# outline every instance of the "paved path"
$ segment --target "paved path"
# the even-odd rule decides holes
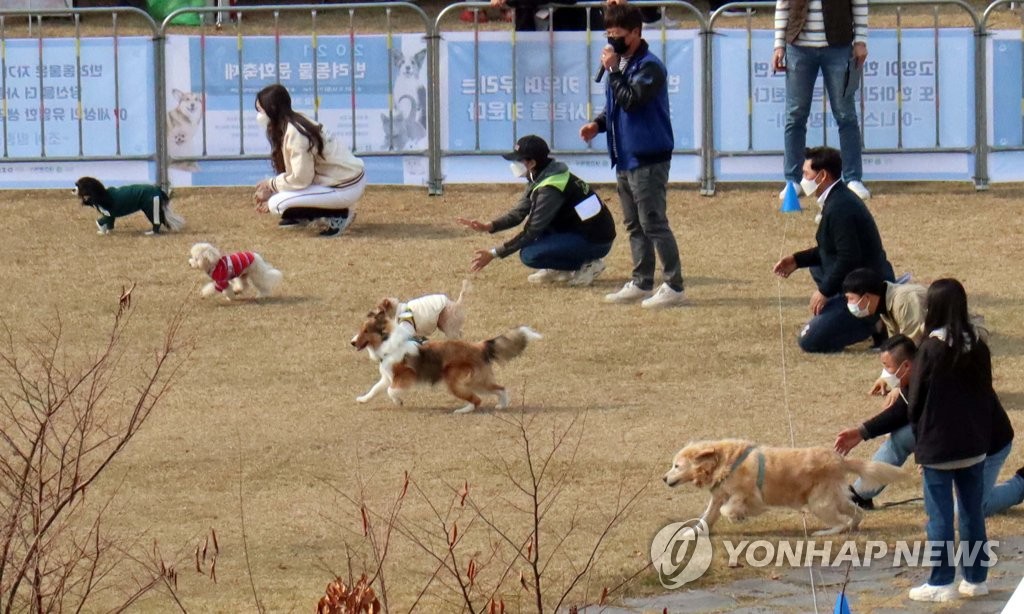
[[[852,570],[847,592],[853,614],[893,614],[905,612],[969,612],[973,614],[1000,613],[1024,576],[1024,536],[1002,540],[998,549],[999,563],[989,572],[990,595],[982,598],[956,601],[946,605],[915,603],[906,598],[908,588],[923,583],[927,577],[926,569],[894,568],[880,561],[876,565]],[[601,608],[601,612],[608,614],[660,613],[666,610],[671,613],[708,614],[727,612],[731,614],[806,614],[815,610],[810,590],[809,574],[806,568],[771,570],[764,570],[765,578],[747,578],[716,586],[712,589],[680,590],[660,596],[627,600],[623,607]],[[815,570],[815,586],[818,591],[818,613],[831,614],[835,600],[844,578],[844,570]],[[769,579],[768,573],[778,579]]]

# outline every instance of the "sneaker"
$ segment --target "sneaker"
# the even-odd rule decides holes
[[[847,182],[847,187],[863,200],[867,200],[871,198],[871,194],[864,184],[858,180]]]
[[[356,213],[350,211],[348,215],[341,219],[339,230],[340,233],[345,233],[354,221],[356,218]]]
[[[354,220],[355,214],[351,214],[345,217],[333,217],[324,219],[326,226],[318,235],[322,237],[334,237],[339,236],[344,233]]]
[[[673,28],[679,25],[678,21],[665,16],[666,17],[660,17],[656,20],[649,22],[643,24],[645,28],[655,29],[666,28]]]
[[[861,509],[870,511],[875,509],[873,499],[869,498],[864,498],[857,493],[851,485],[849,488],[851,495],[851,500]]]
[[[957,591],[962,595],[970,598],[984,596],[988,594],[989,590],[985,582],[975,583],[971,583],[965,579],[961,581]]]
[[[800,185],[794,182],[790,182],[793,186],[796,193],[798,197],[802,196],[802,191]],[[784,200],[786,191],[786,187],[785,185],[779,193],[778,197],[780,201]]]
[[[305,225],[309,221],[290,218],[283,218],[279,221],[278,226],[280,228],[293,228]]]
[[[539,284],[546,283],[557,283],[569,281],[572,277],[573,273],[569,271],[561,271],[553,269],[540,269],[527,276],[527,280],[531,283],[535,283]]]
[[[604,302],[618,304],[633,303],[641,301],[650,297],[654,294],[653,290],[644,290],[638,287],[633,281],[629,281],[618,291],[614,293],[608,294],[604,297]]]
[[[144,232],[145,237],[146,236],[156,236],[160,234],[160,233],[159,229],[151,229],[149,230]]]
[[[589,286],[606,268],[602,259],[596,259],[583,264],[579,270],[574,273],[568,283],[571,286]]]
[[[653,295],[641,302],[642,308],[663,308],[683,305],[687,303],[687,299],[684,291],[677,291],[671,288],[667,283],[663,283]]]
[[[110,228],[104,225],[101,225],[97,220],[96,225],[98,229],[98,230],[97,234],[102,235],[106,235],[110,233]]]
[[[957,594],[952,583],[947,585],[939,586],[934,586],[927,583],[909,590],[909,599],[914,601],[933,602],[945,602],[953,600]]]

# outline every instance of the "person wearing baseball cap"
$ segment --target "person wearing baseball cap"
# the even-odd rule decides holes
[[[474,219],[458,218],[457,223],[479,232],[496,233],[523,225],[520,232],[500,246],[475,251],[470,270],[479,271],[496,258],[504,258],[518,252],[522,263],[536,271],[527,277],[531,283],[549,283],[564,282],[576,286],[590,285],[605,268],[602,258],[609,253],[615,236],[615,224],[609,210],[587,183],[570,172],[566,164],[551,158],[548,144],[540,136],[528,135],[519,139],[511,152],[502,155],[509,162],[513,175],[529,181],[517,204],[503,215],[489,222],[482,222]]]

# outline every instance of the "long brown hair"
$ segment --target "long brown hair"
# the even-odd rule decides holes
[[[294,125],[297,131],[310,140],[310,152],[316,150],[316,155],[323,156],[324,140],[320,126],[292,109],[291,98],[286,88],[278,83],[266,87],[259,91],[256,97],[256,101],[270,119],[266,134],[271,146],[271,161],[275,171],[280,173],[285,171],[283,148],[284,134],[288,124]]]

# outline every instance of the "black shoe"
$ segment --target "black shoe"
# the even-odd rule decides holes
[[[849,488],[852,501],[862,509],[870,511],[875,509],[875,507],[872,499],[862,497],[850,486]]]
[[[295,227],[300,225],[303,223],[299,220],[290,218],[283,218],[279,221],[278,226],[280,228],[284,228]]]

